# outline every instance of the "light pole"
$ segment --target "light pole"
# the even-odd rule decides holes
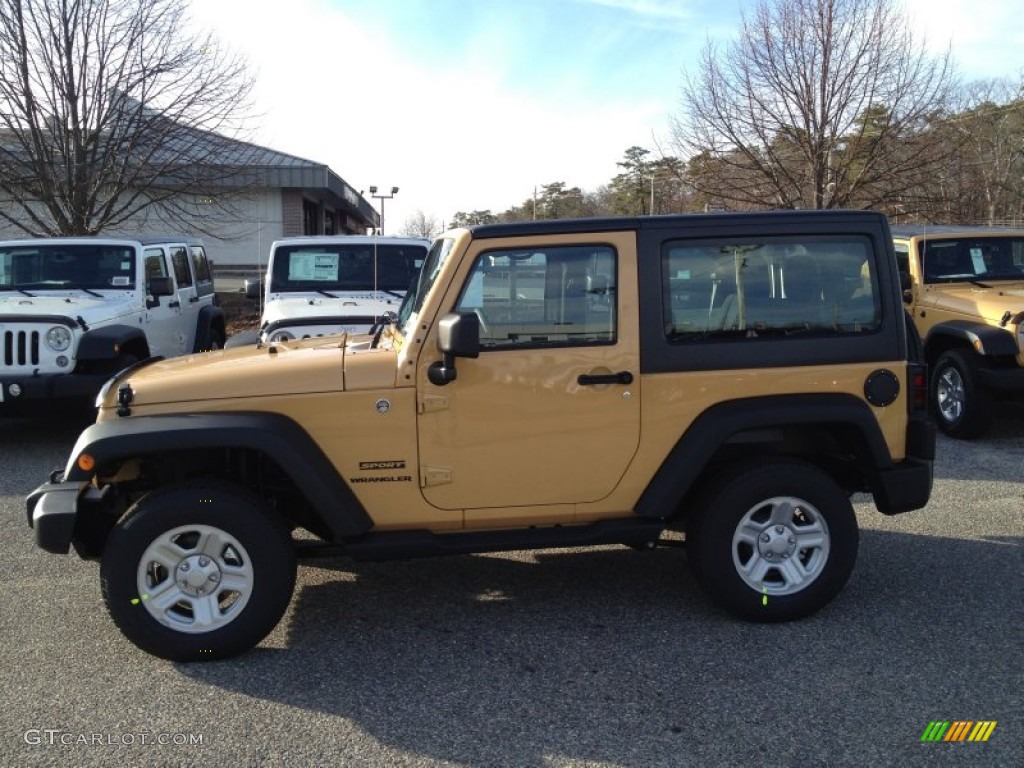
[[[380,200],[380,222],[379,233],[382,237],[384,234],[384,201],[387,199],[391,199],[399,192],[399,188],[396,186],[392,186],[390,194],[377,194],[378,187],[374,186],[370,186],[369,189],[371,197]]]

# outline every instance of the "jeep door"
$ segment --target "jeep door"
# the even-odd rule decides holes
[[[170,250],[171,263],[177,287],[177,297],[179,304],[181,327],[181,332],[185,338],[183,353],[194,348],[200,304],[195,280],[192,271],[192,263],[188,250],[185,245],[171,245]]]
[[[151,355],[170,357],[181,355],[192,348],[186,345],[186,335],[182,328],[182,317],[181,304],[176,286],[171,296],[153,296],[150,286],[150,279],[156,277],[173,277],[168,265],[167,253],[165,247],[147,247],[144,252],[144,271],[147,308],[145,314],[145,331]]]
[[[457,358],[457,379],[445,385],[431,384],[426,373],[430,362],[438,359],[436,335],[428,334],[418,371],[421,486],[427,502],[444,509],[466,509],[466,519],[493,517],[496,525],[516,515],[507,509],[533,507],[523,517],[565,519],[568,505],[599,500],[611,493],[624,474],[638,447],[640,418],[637,288],[634,235],[628,232],[586,236],[485,240],[472,242],[437,316],[452,312],[476,314],[480,324],[480,352],[478,358]]]

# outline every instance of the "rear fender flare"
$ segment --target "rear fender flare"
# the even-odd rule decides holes
[[[778,429],[790,426],[841,425],[853,428],[861,439],[856,447],[869,477],[876,476],[878,471],[893,465],[891,454],[871,409],[865,402],[854,396],[841,394],[816,394],[812,395],[759,397],[726,402],[711,407],[698,416],[667,456],[638,500],[636,511],[642,517],[665,517],[677,509],[686,495],[696,484],[718,450],[736,436],[754,430]]]

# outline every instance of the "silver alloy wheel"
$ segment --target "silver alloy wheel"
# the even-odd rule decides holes
[[[193,634],[208,632],[224,627],[240,615],[253,592],[254,574],[248,553],[238,540],[223,530],[207,525],[194,524],[175,528],[164,533],[149,545],[140,559],[137,572],[137,583],[140,603],[158,622],[176,631]]]
[[[964,382],[959,370],[952,365],[948,365],[938,373],[936,388],[936,400],[939,412],[944,420],[948,423],[955,423],[962,417],[964,408],[965,398]]]
[[[794,497],[782,496],[764,500],[750,509],[739,522],[733,535],[732,546],[733,563],[739,576],[749,587],[766,595],[779,596],[794,594],[805,589],[820,576],[828,560],[830,548],[830,534],[823,515],[806,501]]]

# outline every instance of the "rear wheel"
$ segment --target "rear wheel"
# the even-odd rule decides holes
[[[979,437],[990,427],[992,416],[988,393],[978,379],[976,366],[967,352],[951,350],[941,354],[935,364],[931,385],[931,400],[937,424],[950,437],[965,439]]]
[[[127,638],[141,649],[163,658],[179,661],[211,660],[233,656],[254,646],[275,627],[290,602],[296,575],[295,557],[287,527],[271,516],[259,499],[245,490],[225,483],[211,482],[174,486],[152,492],[135,503],[110,534],[101,562],[102,592],[111,617]]]
[[[762,622],[784,621],[802,618],[819,610],[837,595],[853,570],[858,548],[858,530],[850,499],[832,479],[808,463],[792,460],[775,460],[764,463],[740,465],[719,475],[702,495],[686,529],[687,550],[695,577],[712,599],[726,610],[745,619]]]

